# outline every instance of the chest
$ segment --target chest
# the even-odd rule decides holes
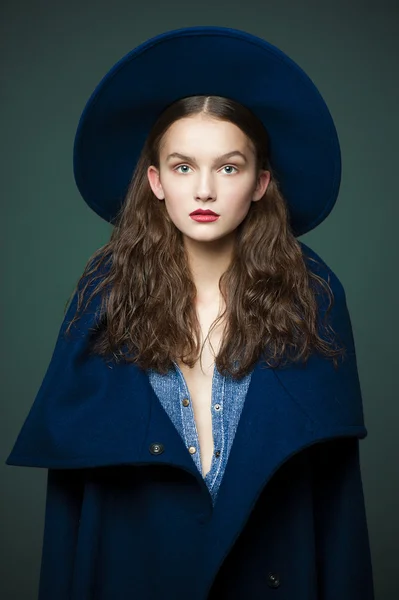
[[[212,427],[212,387],[215,364],[215,357],[219,350],[223,335],[224,322],[222,320],[210,333],[209,331],[218,314],[218,307],[206,307],[197,309],[197,313],[201,328],[201,344],[206,339],[201,355],[192,369],[178,360],[177,363],[183,374],[190,395],[199,441],[203,477],[207,474],[211,465],[214,448],[214,441]]]

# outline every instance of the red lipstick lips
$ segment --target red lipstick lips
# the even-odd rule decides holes
[[[189,216],[198,215],[206,215],[221,216],[216,213],[208,209],[204,210],[202,209],[198,209],[189,214],[191,215]]]
[[[219,215],[208,209],[206,210],[201,209],[197,209],[197,210],[190,213],[190,217],[194,220],[199,223],[209,223],[215,221],[219,219],[220,215]]]

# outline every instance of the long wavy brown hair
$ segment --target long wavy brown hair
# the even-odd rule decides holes
[[[346,348],[333,347],[332,328],[326,322],[334,300],[330,284],[309,269],[304,260],[301,247],[290,228],[288,208],[269,160],[269,136],[262,123],[248,108],[226,97],[200,95],[182,98],[167,107],[152,127],[135,168],[123,203],[114,221],[114,228],[109,242],[97,250],[89,259],[74,291],[79,290],[77,310],[67,329],[66,334],[78,317],[89,285],[94,287],[85,306],[102,290],[101,316],[92,342],[91,351],[118,361],[122,359],[136,364],[143,369],[153,368],[164,375],[176,360],[193,367],[202,354],[200,325],[195,306],[196,288],[191,274],[181,233],[168,216],[164,202],[159,202],[148,183],[147,170],[150,165],[159,166],[159,151],[162,140],[170,125],[180,118],[200,114],[234,123],[249,137],[256,151],[256,167],[270,171],[271,179],[262,199],[252,203],[248,213],[237,229],[231,264],[219,279],[219,289],[225,303],[225,309],[213,323],[206,339],[223,318],[225,327],[220,349],[215,359],[215,365],[220,373],[239,379],[250,372],[261,355],[267,367],[283,366],[292,361],[307,361],[313,350],[332,358],[337,369],[337,358]],[[320,336],[318,330],[318,303],[315,296],[323,287],[329,296],[329,304],[323,323],[326,340]]]

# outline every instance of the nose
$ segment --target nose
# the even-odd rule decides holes
[[[211,175],[206,173],[202,173],[199,177],[195,195],[196,200],[213,200],[215,197],[215,191],[214,186]]]

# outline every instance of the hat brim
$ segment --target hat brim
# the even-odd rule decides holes
[[[73,161],[75,181],[84,200],[103,219],[112,223],[124,199],[129,182],[147,136],[154,123],[165,107],[180,98],[199,94],[218,95],[233,99],[249,108],[263,123],[270,135],[270,161],[288,205],[292,230],[298,236],[310,231],[329,215],[337,199],[341,177],[341,157],[338,137],[331,114],[319,91],[306,73],[282,51],[263,39],[236,29],[212,26],[200,26],[172,30],[153,37],[135,48],[116,63],[102,79],[90,97],[81,115],[74,142]]]

